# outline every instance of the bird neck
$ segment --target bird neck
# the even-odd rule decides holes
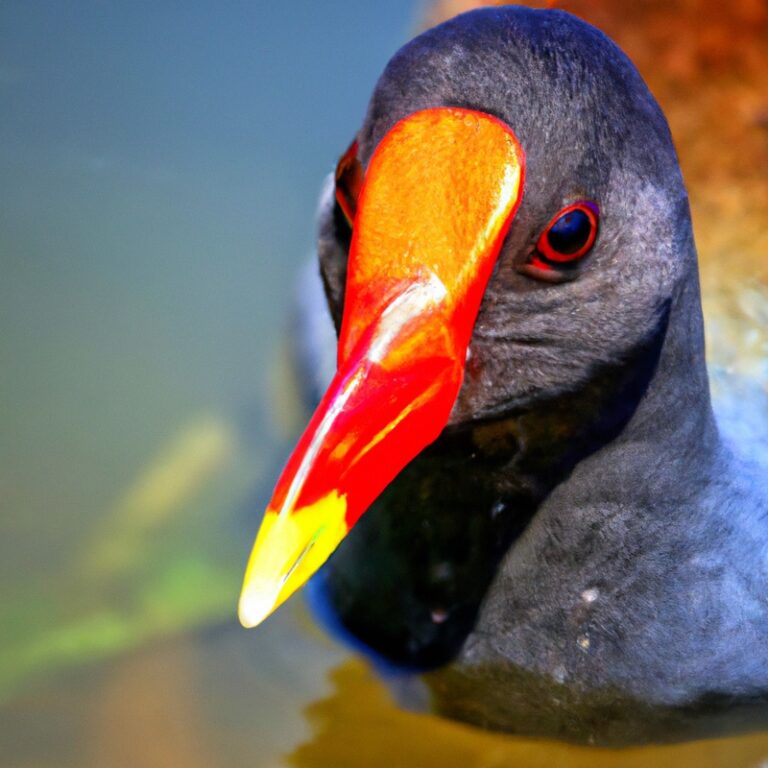
[[[603,473],[608,469],[624,478],[615,487],[625,489],[630,499],[640,483],[646,488],[646,495],[655,494],[667,500],[681,494],[689,495],[692,487],[704,485],[723,451],[712,408],[705,356],[704,328],[702,315],[698,273],[695,260],[671,303],[656,366],[644,392],[631,416],[616,438],[598,451],[585,469]]]

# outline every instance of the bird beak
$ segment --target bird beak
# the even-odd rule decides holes
[[[495,117],[475,111],[453,108],[437,108],[416,112],[397,123],[382,139],[370,161],[357,202],[348,265],[344,312],[339,340],[337,372],[280,477],[249,558],[239,605],[239,621],[248,628],[261,622],[306,581],[324,563],[358,519],[406,464],[441,434],[462,384],[468,347],[479,306],[502,243],[522,195],[524,156],[515,134]]]

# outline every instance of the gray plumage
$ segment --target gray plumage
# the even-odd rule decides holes
[[[462,106],[496,115],[515,131],[527,155],[524,196],[484,297],[471,345],[465,381],[444,434],[405,470],[353,530],[321,573],[318,590],[340,624],[380,655],[406,665],[440,668],[425,675],[439,711],[489,727],[581,739],[622,741],[687,734],[700,713],[759,702],[768,691],[768,495],[763,468],[734,458],[720,437],[710,404],[697,265],[687,198],[666,120],[632,64],[602,33],[564,12],[507,7],[466,13],[414,39],[394,56],[377,85],[358,138],[363,165],[394,122],[420,108]],[[570,282],[543,283],[517,271],[550,218],[567,203],[584,198],[600,203],[599,239]],[[337,325],[342,312],[348,235],[327,189],[320,210],[319,256],[323,283]]]

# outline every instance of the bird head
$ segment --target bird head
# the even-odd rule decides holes
[[[472,11],[424,33],[403,47],[390,61],[375,88],[363,125],[338,166],[333,190],[322,210],[319,246],[321,271],[339,335],[338,371],[277,483],[248,565],[239,610],[243,625],[255,626],[306,581],[330,555],[368,507],[405,466],[440,435],[473,424],[503,421],[521,413],[559,413],[558,418],[538,419],[540,439],[556,453],[572,434],[598,436],[619,429],[637,398],[619,404],[605,382],[605,373],[631,369],[624,388],[640,392],[651,377],[672,317],[682,304],[699,300],[685,291],[697,275],[687,200],[666,121],[632,64],[602,33],[564,12],[500,8]],[[580,395],[579,409],[565,417],[550,405]]]

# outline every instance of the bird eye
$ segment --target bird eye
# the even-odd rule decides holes
[[[538,239],[535,250],[529,264],[540,269],[565,269],[583,257],[593,247],[598,231],[599,210],[596,204],[588,201],[579,201],[564,208],[551,220]]]
[[[337,165],[335,175],[335,195],[336,201],[350,227],[352,227],[356,210],[358,196],[363,179],[362,167],[357,157],[358,143],[355,139],[340,159]]]

